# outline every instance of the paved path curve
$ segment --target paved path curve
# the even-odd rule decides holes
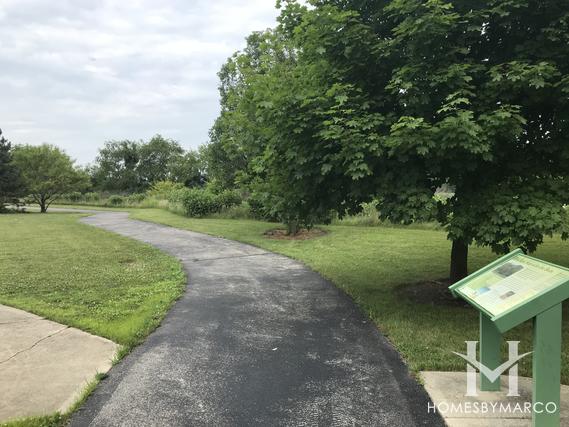
[[[96,213],[82,221],[150,244],[180,259],[189,277],[188,290],[168,314],[163,323],[146,341],[114,368],[72,420],[71,426],[254,426],[395,426],[442,425],[439,418],[427,415],[427,396],[424,390],[413,380],[396,352],[374,326],[344,294],[317,274],[296,261],[245,244],[164,226],[129,219],[127,213]]]

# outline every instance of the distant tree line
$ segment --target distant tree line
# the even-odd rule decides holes
[[[39,205],[41,212],[46,212],[51,203],[65,195],[80,192],[104,192],[127,195],[146,192],[155,184],[161,182],[169,182],[186,187],[202,187],[206,181],[204,162],[197,151],[184,151],[178,142],[156,135],[147,142],[141,141],[109,141],[99,150],[99,154],[93,164],[86,167],[78,167],[70,157],[58,147],[48,144],[37,145],[13,145],[3,137],[0,130],[0,210],[5,210],[7,206],[17,204],[26,199]]]
[[[154,183],[162,181],[171,181],[189,187],[202,186],[205,182],[205,168],[198,152],[190,150],[185,152],[178,142],[156,135],[147,142],[126,140],[120,141],[109,141],[100,150],[94,164],[87,168],[91,179],[92,190],[106,191],[118,193],[135,193],[147,191]]]

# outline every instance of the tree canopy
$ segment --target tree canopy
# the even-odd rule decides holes
[[[63,194],[84,189],[88,184],[88,176],[82,171],[76,168],[68,155],[57,147],[47,144],[38,146],[26,145],[19,145],[14,148],[13,157],[14,164],[20,171],[25,190],[25,194],[33,199],[40,207],[41,212],[45,213],[51,203]]]
[[[139,147],[137,142],[126,140],[121,141],[110,141],[105,143],[104,147],[100,149],[95,164],[92,169],[92,176],[94,187],[104,190],[134,192],[140,188],[140,180],[138,176],[137,169],[140,159]]]
[[[569,53],[569,3],[554,1],[506,0],[469,1],[403,0],[368,2],[357,0],[313,0],[309,9],[293,1],[282,2],[278,28],[251,36],[246,49],[230,58],[221,72],[222,112],[213,130],[212,149],[220,151],[220,159],[242,158],[244,163],[232,169],[225,159],[227,179],[245,176],[248,183],[257,183],[283,217],[308,222],[333,208],[342,213],[378,196],[382,218],[404,223],[434,218],[445,226],[453,243],[451,275],[455,281],[467,273],[467,247],[473,243],[488,246],[500,253],[515,245],[533,251],[545,236],[559,231],[566,238],[568,217],[564,206],[568,199]],[[442,185],[451,186],[454,195],[445,201],[433,197]]]
[[[100,150],[95,163],[91,169],[93,184],[96,189],[118,192],[131,193],[144,191],[150,188],[154,183],[168,180],[190,186],[199,185],[204,183],[203,169],[198,153],[191,151],[185,152],[178,142],[156,135],[147,142],[126,140],[118,141],[109,141]]]

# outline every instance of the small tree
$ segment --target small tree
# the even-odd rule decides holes
[[[14,162],[20,171],[25,188],[25,194],[30,196],[40,207],[41,212],[45,213],[52,202],[59,196],[65,193],[83,190],[88,184],[89,180],[86,173],[74,167],[73,162],[67,154],[53,145],[44,144],[39,146],[24,145],[15,147],[13,156]]]
[[[12,157],[13,150],[10,142],[5,139],[2,135],[2,131],[0,129],[0,211],[4,210],[5,204],[10,203],[21,188],[22,183],[21,183],[19,171],[13,162]]]

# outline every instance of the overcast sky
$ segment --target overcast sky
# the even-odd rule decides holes
[[[277,13],[274,0],[0,0],[0,125],[5,137],[15,143],[39,144],[46,142],[63,147],[80,165],[93,161],[99,148],[107,139],[148,139],[157,132],[177,140],[186,148],[195,147],[207,141],[208,131],[219,111],[216,73],[227,57],[244,46],[244,38],[251,32],[273,26]]]

